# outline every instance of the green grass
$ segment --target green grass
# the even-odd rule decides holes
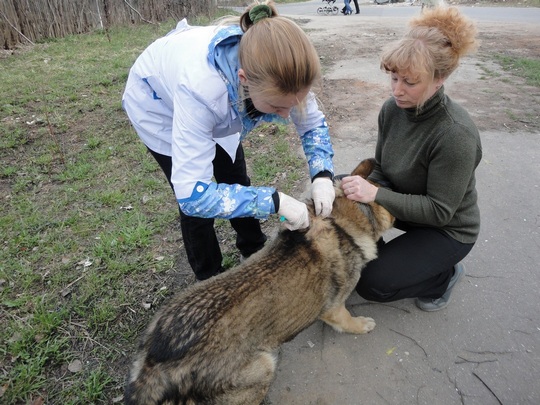
[[[0,402],[8,404],[46,403],[87,404],[111,403],[122,396],[127,363],[136,345],[137,337],[156,309],[173,292],[193,282],[191,270],[186,266],[177,218],[178,212],[171,190],[158,166],[138,139],[121,107],[121,97],[130,66],[147,45],[170,30],[174,24],[169,22],[156,26],[145,25],[113,29],[107,34],[98,32],[47,41],[0,60],[0,155],[2,163],[0,171],[0,323],[0,360],[2,367],[0,378]],[[245,147],[253,184],[272,185],[290,193],[307,173],[305,159],[297,154],[297,137],[289,127],[271,125],[248,137]],[[238,262],[228,221],[217,221],[217,226],[224,243],[224,265],[229,268]],[[81,368],[71,370],[73,362],[80,362]],[[192,24],[209,22],[203,18]]]
[[[287,173],[287,181],[281,185],[280,190],[286,193],[291,193],[293,187],[301,178],[300,174],[305,171],[306,165],[305,161],[296,154],[291,152],[291,145],[288,137],[289,129],[285,127],[277,125],[263,127],[262,131],[256,130],[250,138],[249,145],[246,151],[246,158],[251,159],[253,163],[252,174],[253,178],[258,180],[260,184],[274,185],[280,179],[284,179]]]
[[[532,86],[540,87],[540,59],[522,58],[504,55],[496,55],[496,59],[505,70],[511,71],[516,75],[525,78],[527,83]]]

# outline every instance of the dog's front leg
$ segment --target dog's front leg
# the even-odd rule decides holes
[[[337,332],[345,332],[357,334],[361,334],[366,333],[374,329],[375,325],[375,321],[371,318],[358,316],[359,317],[352,317],[350,313],[346,308],[344,304],[340,306],[332,308],[321,315],[320,319],[334,328]]]

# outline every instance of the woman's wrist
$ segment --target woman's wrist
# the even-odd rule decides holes
[[[372,185],[372,201],[374,202],[376,199],[377,194],[379,189],[379,187]]]

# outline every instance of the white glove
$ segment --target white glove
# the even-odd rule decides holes
[[[306,204],[299,201],[283,193],[279,192],[280,203],[278,213],[281,216],[285,218],[284,226],[290,230],[294,230],[303,229],[309,227],[309,219],[308,210]]]
[[[327,177],[319,177],[314,180],[312,184],[311,191],[313,201],[316,215],[321,215],[322,217],[326,217],[331,214],[333,202],[335,198],[335,192],[333,183],[331,179]]]

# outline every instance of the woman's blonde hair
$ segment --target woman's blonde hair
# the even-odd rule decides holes
[[[239,59],[241,68],[243,69],[248,80],[250,89],[268,97],[295,94],[307,88],[311,88],[321,77],[320,61],[316,50],[303,30],[293,21],[279,15],[273,1],[265,1],[263,2],[256,2],[247,8],[240,18],[240,26],[244,33],[239,45]],[[255,7],[259,7],[251,12]]]
[[[409,27],[402,39],[392,44],[381,54],[381,69],[389,73],[406,72],[413,75],[417,75],[420,80],[430,81],[448,78],[459,65],[460,57],[477,49],[478,43],[476,38],[477,30],[474,22],[462,15],[458,9],[454,7],[439,6],[435,8],[426,10],[419,16],[412,19],[409,23]]]

